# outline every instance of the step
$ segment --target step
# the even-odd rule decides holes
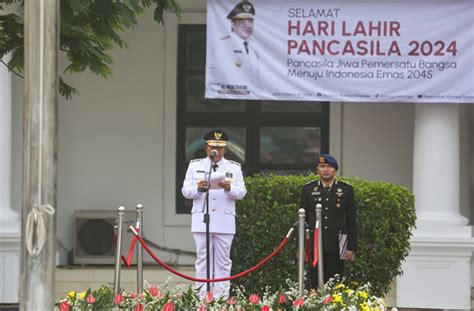
[[[384,298],[384,300],[387,306],[387,309],[390,310],[391,308],[396,306],[396,288],[395,283],[393,283],[390,290]],[[410,311],[419,310],[428,311],[443,310],[441,309],[423,309],[403,308],[397,308],[398,311]],[[474,310],[474,287],[472,287],[471,290],[471,309],[469,310]]]

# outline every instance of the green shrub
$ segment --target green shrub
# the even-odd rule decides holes
[[[370,282],[376,295],[383,295],[388,292],[390,284],[394,277],[401,274],[401,263],[408,254],[410,247],[409,241],[415,222],[414,195],[405,188],[384,182],[370,182],[352,178],[337,178],[352,185],[355,190],[359,233],[357,258],[355,262],[346,265],[349,280],[364,283]],[[268,176],[257,175],[245,178],[248,195],[238,203],[237,231],[232,250],[233,267],[232,275],[253,266],[274,250],[297,220],[297,211],[299,207],[302,185],[319,177],[314,175],[304,176]],[[242,285],[249,291],[259,292],[268,285],[275,289],[285,288],[287,279],[297,280],[297,227],[293,237],[280,253],[260,269],[245,277],[235,280],[233,284]]]

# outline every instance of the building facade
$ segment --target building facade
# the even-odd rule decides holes
[[[404,307],[470,308],[470,289],[474,282],[472,254],[474,246],[471,229],[474,207],[471,197],[474,193],[474,106],[457,104],[369,103],[302,103],[205,101],[203,97],[205,48],[205,1],[184,0],[179,2],[183,10],[183,17],[178,21],[174,15],[166,15],[165,27],[153,22],[151,12],[142,18],[137,29],[123,35],[129,44],[129,49],[114,50],[113,76],[108,80],[89,74],[63,76],[81,92],[70,100],[59,99],[59,136],[57,194],[57,216],[58,264],[71,264],[65,254],[74,248],[74,212],[79,211],[115,210],[120,204],[131,210],[139,203],[145,205],[144,229],[148,237],[159,245],[191,251],[195,251],[186,203],[179,194],[180,184],[188,161],[198,154],[200,133],[213,126],[227,128],[238,140],[231,156],[242,162],[247,175],[256,172],[301,173],[313,168],[312,154],[322,151],[331,152],[341,161],[340,174],[370,180],[381,180],[404,186],[413,191],[416,197],[417,225],[412,242],[412,251],[404,265],[404,275],[397,280],[397,305]],[[15,218],[21,207],[23,81],[2,70],[1,81],[0,117],[11,115],[12,122],[1,123],[2,156],[0,166],[2,172],[11,169],[11,178],[0,178],[2,225]],[[176,256],[170,253],[167,259],[179,264],[193,264],[192,256]],[[11,296],[4,281],[0,281],[0,297],[7,303]],[[302,152],[300,146],[305,141],[313,142],[313,149]],[[8,234],[0,231],[1,244],[4,249]],[[274,141],[283,132],[289,134],[280,141]],[[0,248],[0,257],[7,253]],[[0,271],[7,272],[5,264]]]

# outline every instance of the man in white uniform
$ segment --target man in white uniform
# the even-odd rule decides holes
[[[226,18],[231,19],[231,34],[220,39],[215,45],[208,64],[209,80],[209,88],[214,92],[219,93],[221,98],[227,94],[229,98],[257,98],[257,94],[261,87],[259,73],[260,57],[255,48],[255,43],[250,40],[254,29],[254,22],[255,8],[250,2],[244,1],[236,5]]]
[[[227,134],[221,130],[213,130],[204,135],[206,153],[208,157],[190,161],[181,192],[185,198],[193,200],[192,215],[192,231],[196,246],[197,258],[195,264],[197,278],[206,278],[207,273],[206,262],[206,224],[204,223],[205,203],[206,192],[209,191],[210,263],[210,272],[211,278],[221,278],[230,276],[232,264],[230,257],[232,243],[235,232],[235,201],[244,198],[246,191],[242,171],[239,163],[225,159],[224,155],[228,140]],[[211,291],[216,299],[222,297],[227,299],[229,295],[230,281],[211,283]],[[196,287],[201,286],[200,295],[202,299],[206,294],[207,288],[206,284],[197,282]],[[209,186],[207,175],[212,166],[211,183]]]

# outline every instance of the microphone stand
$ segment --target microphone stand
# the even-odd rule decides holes
[[[205,196],[205,210],[203,222],[206,224],[206,278],[210,280],[210,226],[209,203],[209,195],[211,184],[210,182],[214,160],[215,155],[210,155],[209,157],[211,161],[211,163],[209,169],[207,184],[208,189],[207,190]],[[210,292],[210,282],[206,283],[207,288],[207,292]]]

